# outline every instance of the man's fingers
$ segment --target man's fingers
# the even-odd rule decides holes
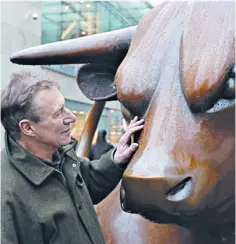
[[[144,120],[145,119],[138,120],[138,118],[136,115],[132,121],[131,119],[131,121],[122,137],[121,136],[120,142],[122,145],[129,144],[130,144],[131,138],[132,136],[135,132],[140,130],[143,129],[144,125],[143,126]]]
[[[130,121],[129,126],[132,126],[138,119],[138,117],[136,116]]]
[[[135,122],[138,120],[138,116],[136,116],[130,121]]]
[[[138,125],[140,126],[136,126],[130,129],[131,136],[134,132],[141,130],[142,128],[143,130],[144,125]]]
[[[123,118],[122,121],[122,126],[125,133],[128,127],[126,120]]]
[[[137,150],[138,146],[138,144],[136,143],[132,143],[128,149],[127,148],[127,153],[129,156],[133,156],[131,155]]]
[[[132,127],[133,126],[141,125],[144,121],[144,119],[142,119],[134,123],[133,123]]]
[[[136,133],[135,132],[140,130],[143,129],[144,125],[138,125],[140,126],[136,126],[132,128],[129,128],[123,136],[122,141],[125,143],[129,142],[131,138],[132,134]]]
[[[120,139],[117,148],[117,150],[114,156],[114,159],[116,163],[127,163],[130,158],[138,148],[138,144],[136,143],[131,143],[131,138],[132,136],[135,132],[140,130],[143,129],[144,125],[144,119],[138,120],[138,118],[136,115],[134,118],[127,127],[125,132]],[[123,125],[125,124],[123,120]]]
[[[114,159],[116,163],[120,163],[123,164],[128,163],[128,162],[133,155],[137,149],[138,148],[138,144],[136,143],[132,143],[129,147],[121,151],[117,149],[117,150],[114,156]]]
[[[143,119],[136,121],[137,120],[130,122],[130,124],[128,126],[128,128],[131,128],[141,124],[144,122],[144,119]]]

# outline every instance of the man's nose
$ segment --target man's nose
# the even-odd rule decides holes
[[[65,111],[66,109],[66,115],[64,119],[64,124],[67,124],[74,123],[76,119],[76,117],[70,110],[66,108]]]

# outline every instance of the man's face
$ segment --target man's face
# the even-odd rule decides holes
[[[68,109],[64,105],[65,100],[61,93],[55,88],[51,88],[53,89],[48,89],[40,91],[34,96],[33,102],[39,112],[41,120],[38,122],[33,124],[35,131],[35,138],[38,143],[45,144],[52,148],[58,148],[63,145],[65,145],[69,143],[71,139],[70,132],[71,134],[71,124],[75,122],[76,118],[74,114]]]

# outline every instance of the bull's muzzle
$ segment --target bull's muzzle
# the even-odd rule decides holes
[[[120,190],[120,200],[122,209],[126,212],[142,214],[143,213],[152,215],[152,213],[159,211],[169,213],[178,216],[182,210],[188,208],[186,201],[190,196],[193,189],[194,181],[191,176],[153,177],[137,177],[125,175],[124,176]]]

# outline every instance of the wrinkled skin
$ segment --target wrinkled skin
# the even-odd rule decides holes
[[[113,196],[103,202],[97,209],[108,243],[155,243],[158,237],[158,243],[214,243],[224,243],[233,241],[234,223],[235,137],[235,113],[234,100],[226,99],[218,110],[217,103],[220,99],[227,98],[229,78],[233,77],[232,70],[235,64],[234,55],[235,51],[234,42],[235,38],[234,21],[234,4],[222,2],[217,4],[210,2],[191,4],[184,3],[167,3],[153,10],[141,20],[128,53],[116,73],[115,82],[118,93],[118,98],[123,106],[123,113],[127,121],[137,115],[145,120],[145,125],[142,134],[136,136],[139,148],[128,167],[123,177],[121,195],[122,208],[128,212],[137,213],[147,219],[157,223],[176,224],[203,234],[191,237],[187,231],[168,225],[167,229],[172,233],[170,237],[161,236],[162,226],[150,224],[140,217],[131,214],[132,218],[121,212],[117,206],[113,209],[108,209],[111,203],[111,198],[119,198],[117,189],[113,192]],[[122,232],[129,241],[123,241]],[[109,231],[113,233],[112,237],[108,235]],[[101,212],[106,212],[103,218]],[[233,91],[230,98],[234,97]]]

